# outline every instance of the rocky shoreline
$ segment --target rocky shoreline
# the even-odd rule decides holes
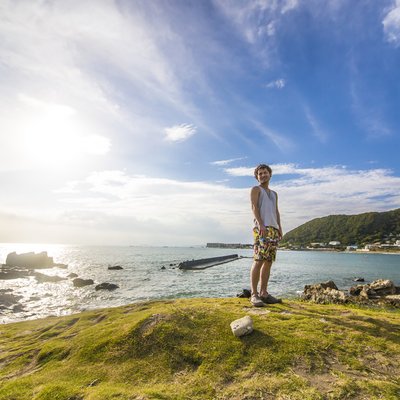
[[[38,269],[52,269],[50,268],[68,269],[68,265],[54,262],[53,257],[49,257],[46,251],[39,253],[32,252],[19,254],[15,252],[7,254],[6,263],[1,265],[0,272],[0,280],[10,280],[33,277],[39,283],[43,283],[50,282],[55,283],[63,281],[71,280],[73,287],[78,288],[91,285],[95,285],[94,287],[95,291],[102,290],[115,290],[120,287],[114,283],[102,282],[97,284],[91,279],[86,279],[80,278],[76,273],[71,273],[66,276],[52,275],[47,275],[41,272],[35,271]],[[20,301],[23,296],[13,294],[13,289],[0,289],[0,315],[5,311],[16,313],[24,311],[24,305]],[[118,266],[109,266],[108,270],[120,270],[124,267]],[[40,298],[32,297],[26,301],[33,301],[40,300]]]
[[[302,300],[311,301],[320,304],[334,303],[335,304],[344,304],[348,303],[370,305],[385,305],[389,306],[400,307],[400,286],[395,286],[391,280],[378,279],[368,284],[359,284],[351,287],[349,291],[339,290],[335,283],[332,281],[323,282],[318,284],[310,285],[306,285],[301,296]]]

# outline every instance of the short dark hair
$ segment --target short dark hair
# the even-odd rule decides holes
[[[272,170],[270,166],[265,164],[260,164],[255,168],[254,173],[254,175],[257,180],[258,180],[258,173],[260,169],[267,169],[269,172],[271,176],[272,174]]]

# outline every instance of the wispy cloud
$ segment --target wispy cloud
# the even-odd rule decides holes
[[[371,105],[367,103],[365,93],[363,92],[369,89],[359,88],[353,81],[350,92],[352,101],[352,109],[355,115],[355,118],[358,123],[365,131],[367,139],[380,139],[392,135],[392,130],[389,128],[380,106],[375,103]]]
[[[286,86],[286,82],[285,80],[281,78],[270,82],[266,85],[267,88],[271,88],[282,89]]]
[[[299,7],[299,1],[295,0],[271,1],[266,0],[254,1],[214,0],[214,4],[231,23],[235,28],[238,33],[244,40],[252,45],[251,50],[254,56],[260,60],[264,66],[269,66],[276,62],[276,49],[275,36],[284,26],[283,20],[289,12]]]
[[[305,111],[306,117],[312,129],[313,136],[317,138],[320,142],[325,143],[327,140],[328,136],[325,130],[322,129],[319,122],[308,106],[305,106]]]
[[[153,5],[149,3],[142,7],[129,2],[102,1],[89,0],[84,2],[22,2],[3,1],[0,5],[0,35],[3,39],[0,47],[1,73],[4,78],[0,95],[0,122],[3,133],[0,137],[0,156],[7,170],[20,169],[18,146],[24,140],[20,121],[27,121],[27,111],[22,106],[18,94],[50,104],[59,104],[77,111],[75,118],[87,135],[118,138],[128,146],[155,149],[154,142],[159,146],[159,137],[153,133],[160,132],[174,120],[191,120],[206,131],[207,123],[195,105],[185,85],[189,82],[198,91],[213,96],[201,63],[196,62],[185,35],[180,35],[179,26],[171,28],[171,9],[166,5],[165,13],[153,12]],[[209,37],[208,44],[216,53],[224,53]],[[208,54],[199,48],[204,61]],[[14,145],[10,144],[9,137],[13,137]],[[153,29],[155,23],[160,29]],[[26,160],[24,167],[30,166]],[[151,20],[147,13],[152,13]]]
[[[215,3],[226,16],[231,19],[246,40],[251,43],[254,43],[266,35],[271,36],[275,30],[271,25],[275,25],[281,16],[298,7],[299,3],[298,0],[270,1],[264,1],[266,0],[247,2],[240,2],[233,0],[215,0]]]
[[[259,121],[253,120],[252,122],[255,127],[259,131],[265,136],[281,151],[285,153],[293,150],[295,146],[293,142],[288,138],[282,134],[275,131],[266,126]]]
[[[304,173],[305,169],[299,169],[299,167],[292,163],[287,164],[271,164],[270,166],[273,171],[273,175],[297,174]],[[245,176],[254,177],[254,169],[257,167],[255,166],[251,167],[239,167],[225,168],[224,170],[228,175],[235,176]],[[304,172],[298,172],[302,170]]]
[[[175,125],[171,127],[167,128],[164,129],[165,136],[165,140],[174,142],[183,141],[194,135],[196,132],[196,127],[190,124],[181,124],[179,125]]]
[[[400,0],[396,0],[391,8],[389,9],[382,22],[385,36],[386,40],[391,43],[396,47],[400,45]]]
[[[240,158],[235,158],[231,159],[221,160],[210,162],[211,165],[222,166],[224,166],[233,163],[233,162],[243,160],[247,158],[248,157],[238,157]]]

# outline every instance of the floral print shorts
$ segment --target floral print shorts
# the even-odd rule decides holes
[[[253,248],[254,250],[254,260],[257,261],[262,261],[262,260],[274,262],[276,258],[277,247],[279,242],[279,232],[276,228],[271,226],[267,226],[265,232],[264,230],[264,235],[260,236],[259,230],[256,226],[253,230],[254,244]]]

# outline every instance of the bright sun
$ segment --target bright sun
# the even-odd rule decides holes
[[[24,135],[24,154],[36,165],[60,167],[65,167],[80,162],[85,156],[106,154],[110,148],[110,141],[103,136],[90,133],[91,129],[79,120],[77,113],[73,108],[64,105],[44,103],[32,98],[24,99],[32,105],[32,101],[36,112],[25,120]]]

